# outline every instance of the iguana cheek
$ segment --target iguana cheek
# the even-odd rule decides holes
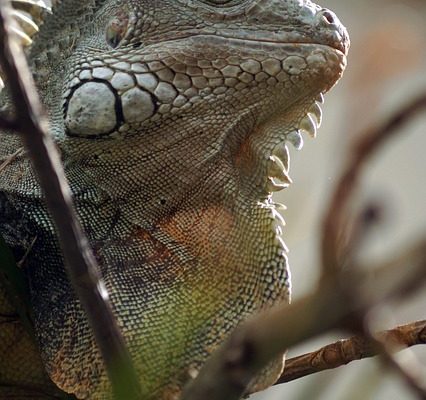
[[[77,88],[72,94],[66,106],[66,112],[65,123],[69,133],[72,135],[95,135],[106,134],[113,130],[117,124],[117,101],[116,97],[107,84],[99,82],[87,82]],[[93,100],[98,98],[98,102]]]
[[[133,79],[130,75],[122,73],[116,73],[111,82],[99,79],[91,81],[83,81],[73,89],[65,102],[65,124],[68,135],[72,136],[87,137],[95,137],[107,135],[117,130],[124,122],[129,123],[139,123],[151,117],[154,113],[156,108],[152,95],[148,92],[135,86]]]
[[[210,206],[203,209],[195,210],[184,210],[176,213],[172,216],[161,221],[158,228],[194,256],[202,258],[205,263],[212,262],[212,266],[224,260],[231,260],[235,258],[235,254],[230,254],[237,251],[236,246],[230,246],[229,243],[237,236],[235,230],[236,221],[234,217],[230,212],[219,206]]]

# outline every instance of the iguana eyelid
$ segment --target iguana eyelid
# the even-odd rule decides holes
[[[244,6],[244,4],[248,2],[248,0],[202,0],[201,2],[208,6],[215,8],[219,11],[223,8],[223,9],[227,9],[235,7],[239,7]]]
[[[215,5],[226,5],[228,3],[232,2],[232,0],[209,0],[208,3],[211,3]]]

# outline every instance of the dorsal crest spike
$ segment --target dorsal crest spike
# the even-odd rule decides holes
[[[61,41],[61,48],[72,48],[72,44],[81,35],[79,30],[70,29],[71,25],[78,25],[87,18],[93,15],[103,4],[106,0],[59,0],[53,2],[51,14],[46,17],[38,33],[34,36],[34,40],[29,53],[30,62],[39,57],[41,53],[47,53],[52,46],[52,42]],[[62,51],[60,54],[55,55],[56,59],[66,56]]]

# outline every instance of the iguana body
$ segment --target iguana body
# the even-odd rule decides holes
[[[240,321],[280,301],[288,301],[290,283],[280,221],[269,193],[287,186],[288,155],[284,143],[286,139],[298,144],[300,128],[314,132],[312,116],[320,113],[315,100],[334,85],[344,69],[348,35],[333,14],[307,1],[284,0],[254,1],[124,1],[63,1],[53,9],[53,16],[46,19],[28,55],[39,90],[50,117],[51,131],[60,150],[78,213],[100,265],[116,316],[126,339],[147,399],[176,399],[185,383]],[[49,375],[60,388],[81,398],[108,399],[109,384],[89,326],[67,278],[53,229],[28,159],[21,153],[0,174],[1,231],[18,258],[34,243],[23,266],[29,285],[37,335],[43,362]],[[252,386],[252,391],[272,385],[283,365],[279,359]],[[15,136],[3,134],[0,155],[4,160],[22,146]],[[3,104],[8,104],[7,95],[3,95]]]

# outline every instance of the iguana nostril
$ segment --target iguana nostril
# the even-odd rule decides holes
[[[322,11],[322,16],[324,21],[329,24],[333,24],[336,22],[336,18],[334,14],[328,10],[326,10],[326,9]]]
[[[322,8],[317,11],[314,24],[316,31],[315,37],[318,43],[327,45],[335,48],[346,54],[350,44],[348,33],[344,26],[341,23],[336,15],[331,11],[325,8]]]

